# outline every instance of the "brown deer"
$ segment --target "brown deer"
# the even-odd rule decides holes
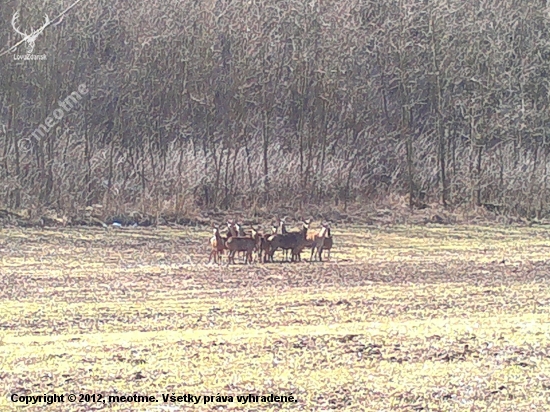
[[[331,249],[333,245],[333,238],[331,234],[330,225],[328,225],[327,228],[327,232],[324,241],[323,249],[328,251],[328,255],[327,259],[330,260],[330,255]]]
[[[243,227],[238,222],[234,222],[234,228],[237,234],[237,237],[247,237],[247,235],[245,232]],[[240,251],[239,253],[242,259],[245,260],[245,252]]]
[[[309,259],[311,262],[313,255],[313,251],[316,249],[322,248],[323,241],[326,235],[327,226],[325,223],[321,223],[321,228],[318,233],[307,233],[305,239],[298,243],[295,248],[292,249],[292,260],[294,261],[298,260],[299,262],[302,260],[301,255],[302,251],[306,248],[311,248],[311,255]]]
[[[230,235],[231,233],[231,237],[237,237],[238,235],[237,229],[235,227],[235,222],[233,221],[228,220],[227,223],[227,225]]]
[[[264,262],[265,264],[265,256],[269,249],[268,244],[267,238],[271,235],[267,234],[263,234],[258,231],[256,231],[256,237],[255,235],[256,244],[256,248],[258,260],[258,262]]]
[[[229,251],[228,265],[230,263],[235,264],[234,258],[235,252],[245,252],[245,264],[252,263],[253,258],[252,254],[256,248],[257,239],[256,241],[257,232],[252,228],[252,237],[235,237],[233,236],[228,239],[226,243],[226,246]]]
[[[320,262],[322,259],[322,252],[329,229],[328,224],[324,223],[321,228],[318,234],[314,234],[313,241],[311,244],[311,249],[310,262],[314,261],[313,260],[314,252],[318,257]]]
[[[303,222],[302,230],[299,232],[289,232],[285,234],[276,234],[269,237],[268,240],[270,244],[269,252],[270,260],[273,261],[273,256],[275,252],[278,248],[288,249],[295,251],[291,257],[291,261],[295,261],[296,258],[300,259],[299,253],[301,252],[300,247],[303,249],[302,245],[304,244],[307,238],[307,231],[309,227],[309,220]]]
[[[233,226],[234,223],[232,221],[228,220],[226,223],[226,224],[228,231],[224,234],[222,236],[224,243],[225,246],[226,244],[228,239],[232,237],[236,237],[237,235],[236,229]],[[226,246],[224,250],[228,250]]]
[[[271,246],[271,237],[276,235],[277,233],[277,227],[276,225],[272,225],[272,230],[271,234],[264,234],[261,239],[260,242],[260,249],[261,247],[260,255],[260,259],[261,259],[261,255],[263,252],[263,263],[272,262],[273,262],[273,257],[271,253],[270,254]]]
[[[221,261],[221,257],[225,248],[225,242],[221,235],[220,236],[219,227],[215,226],[213,232],[213,236],[210,240],[211,247],[211,251],[210,256],[208,262],[209,264],[213,258],[215,263],[219,263],[218,260],[219,258]]]
[[[279,220],[279,228],[278,228],[281,235],[285,235],[289,232],[286,229],[286,225],[285,221],[286,217],[285,217]],[[287,261],[288,261],[288,252],[292,249],[287,248],[283,248],[284,260]]]
[[[296,246],[292,249],[292,261],[296,261],[300,262],[301,260],[301,253],[303,249],[307,239],[307,233],[309,228],[310,220],[307,220],[303,226],[301,233],[301,235],[298,239]]]

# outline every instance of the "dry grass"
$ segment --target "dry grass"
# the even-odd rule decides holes
[[[3,230],[0,234],[0,374],[1,384],[0,410],[14,410],[9,394],[83,393],[160,395],[166,393],[205,395],[294,394],[300,402],[281,405],[283,409],[303,410],[436,411],[547,411],[550,394],[550,297],[546,259],[550,240],[544,228],[420,227],[396,227],[384,230],[349,227],[333,229],[335,240],[332,263],[217,266],[207,264],[209,231],[166,229],[123,229]],[[114,404],[111,410],[279,410],[280,404],[202,403],[193,407],[184,403],[161,403],[152,404]],[[63,404],[50,405],[49,410],[90,410],[91,404]]]

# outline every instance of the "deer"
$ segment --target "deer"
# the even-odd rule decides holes
[[[222,255],[225,248],[225,242],[219,231],[219,226],[214,226],[212,239],[210,239],[211,249],[212,247],[208,263],[210,263],[213,257],[215,263],[219,263],[217,259],[221,259],[221,255]]]
[[[268,240],[270,242],[269,255],[271,261],[273,261],[273,256],[275,251],[279,248],[286,249],[290,249],[294,252],[291,258],[291,261],[295,261],[296,258],[300,259],[299,253],[301,252],[300,247],[305,243],[307,236],[307,231],[309,227],[309,220],[303,222],[302,228],[300,232],[289,232],[285,234],[276,234],[269,237]]]
[[[224,248],[221,253],[222,255],[224,251],[227,250],[226,244],[228,239],[232,237],[233,237],[234,230],[232,227],[231,223],[228,221],[227,220],[227,225],[228,231],[225,233],[220,235],[222,239],[224,244]]]
[[[238,235],[237,229],[235,228],[235,224],[236,225],[234,221],[228,220],[227,223],[228,230],[232,237],[237,237]]]
[[[314,248],[319,247],[319,243],[322,235],[324,235],[323,249],[327,248],[328,237],[330,233],[330,227],[329,223],[321,223],[321,229],[316,233],[311,232],[307,234],[307,238],[303,246],[305,248]],[[325,233],[322,233],[324,228],[326,228]],[[332,242],[329,246],[332,247]],[[332,239],[329,240],[332,241]],[[310,259],[311,261],[311,256]]]
[[[307,239],[307,234],[309,227],[310,222],[308,219],[303,226],[303,227],[300,233],[300,237],[298,238],[296,246],[292,249],[292,256],[291,260],[294,261],[301,261],[301,253],[303,249]]]
[[[330,225],[328,225],[327,230],[326,236],[324,240],[323,250],[327,250],[328,254],[328,255],[327,259],[330,260],[330,255],[331,249],[333,245],[333,238],[331,234]]]
[[[256,249],[257,237],[257,232],[252,228],[252,237],[246,237],[232,236],[228,239],[226,243],[226,247],[229,251],[228,265],[230,263],[235,264],[234,256],[237,251],[241,252],[245,252],[245,264],[252,263],[253,258],[252,255],[253,251]]]
[[[327,223],[321,223],[321,228],[318,233],[307,233],[304,239],[296,245],[296,247],[292,249],[292,260],[300,262],[301,260],[301,254],[305,247],[311,248],[311,255],[309,259],[311,263],[313,257],[313,253],[316,248],[319,254],[322,249],[323,242],[325,238],[327,229]]]
[[[281,235],[286,235],[287,233],[285,221],[286,217],[285,217],[279,220],[279,230]],[[287,261],[288,259],[288,251],[291,249],[287,249],[283,248],[284,260]]]
[[[264,237],[264,235],[259,232],[260,231],[252,227],[251,229],[251,233],[250,237],[255,241],[255,249],[257,252],[258,257],[258,261],[261,262],[262,256],[262,244]]]
[[[244,237],[246,236],[242,227],[238,222],[239,221],[233,221],[234,234],[235,233],[236,233],[236,237]],[[239,254],[242,259],[245,260],[245,253],[244,253],[240,251]]]
[[[263,263],[273,262],[273,257],[270,252],[271,248],[271,242],[270,237],[277,235],[277,226],[272,224],[272,229],[271,234],[265,234],[261,236],[260,242],[260,246],[259,257],[261,262],[261,257],[263,252]]]
[[[259,262],[266,262],[265,258],[267,253],[269,252],[269,245],[267,239],[270,235],[268,234],[263,234],[257,231],[256,236],[256,248]],[[262,259],[263,256],[263,261]]]
[[[330,229],[328,223],[323,223],[319,233],[314,235],[310,246],[311,248],[310,262],[314,261],[313,260],[314,252],[318,257],[320,262],[322,259],[322,251],[324,247],[326,239]]]

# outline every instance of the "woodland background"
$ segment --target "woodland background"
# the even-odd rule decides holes
[[[550,137],[550,9],[546,1],[506,0],[311,0],[224,0],[141,2],[133,0],[83,1],[67,14],[59,25],[49,27],[37,38],[34,54],[47,54],[46,61],[15,61],[11,52],[0,59],[0,203],[6,215],[51,216],[53,220],[73,221],[96,212],[104,216],[152,216],[179,219],[206,211],[239,211],[258,214],[292,210],[313,214],[399,207],[448,211],[486,209],[494,213],[540,219],[549,215],[548,160]],[[13,14],[19,10],[21,30],[40,26],[46,13],[52,19],[71,3],[5,0],[0,4],[0,50],[20,40],[10,25]],[[90,93],[44,138],[34,139],[32,133],[80,83],[86,83]]]

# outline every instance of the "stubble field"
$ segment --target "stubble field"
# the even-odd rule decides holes
[[[1,229],[0,243],[0,410],[14,410],[24,404],[11,402],[12,393],[21,396],[52,394],[98,394],[104,397],[98,402],[53,403],[47,411],[97,410],[228,410],[471,411],[547,411],[550,407],[550,303],[549,280],[550,233],[547,228],[476,227],[454,226],[372,228],[347,226],[332,228],[335,242],[331,262],[207,266],[209,230],[182,228],[125,228],[118,230],[79,228],[55,229]],[[290,396],[298,402],[274,403],[241,403],[235,397],[249,394]],[[108,395],[153,395],[158,402],[108,403]],[[164,401],[162,395],[202,395],[198,404]],[[216,396],[234,396],[233,401],[216,402]],[[205,405],[204,395],[214,398]],[[43,403],[29,410],[43,409]]]

